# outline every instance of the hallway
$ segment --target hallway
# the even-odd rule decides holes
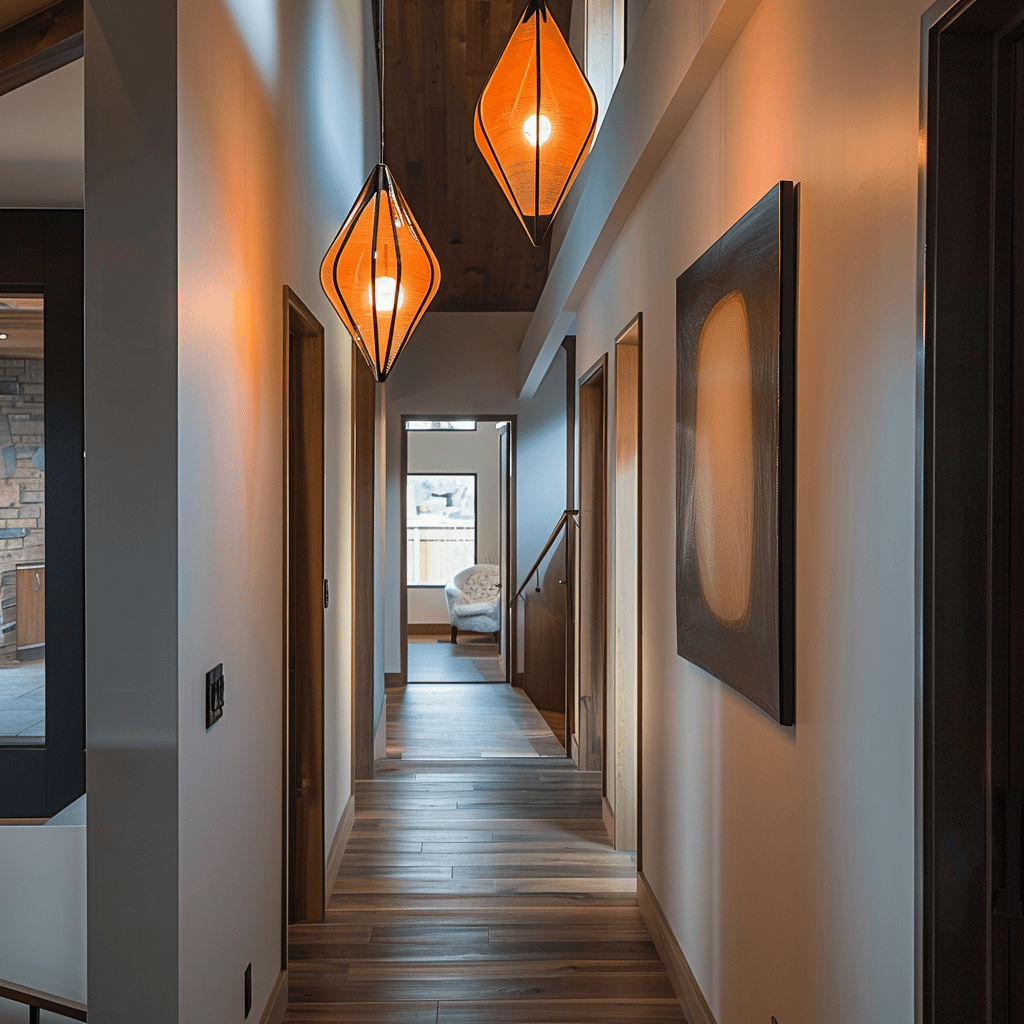
[[[494,703],[499,687],[458,685],[451,687],[408,686],[400,695],[389,694],[388,761],[377,762],[375,780],[356,783],[356,818],[324,923],[291,926],[288,1022],[327,1024],[598,1024],[685,1021],[666,972],[637,909],[635,857],[612,850],[601,816],[601,777],[578,773],[567,758],[494,757],[460,761],[412,760],[400,737],[435,732],[431,709],[443,695],[449,720],[468,711],[453,712],[450,702],[489,693]],[[530,739],[522,732],[520,744],[529,749]]]

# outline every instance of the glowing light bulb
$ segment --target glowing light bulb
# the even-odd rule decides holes
[[[375,285],[371,285],[368,291],[368,302],[373,305],[374,293],[376,298],[376,309],[378,313],[389,313],[395,310],[395,298],[397,283],[395,278],[388,276],[384,276],[377,279]],[[397,308],[401,309],[405,298],[405,288],[397,287],[398,297]]]
[[[528,142],[532,147],[536,148],[538,144],[537,139],[537,119],[536,115],[530,115],[523,124],[523,132]],[[552,132],[552,126],[548,117],[542,114],[539,119],[540,131],[540,145],[542,146],[550,139]]]
[[[7,340],[8,336],[6,333],[0,333],[0,341],[5,340]]]

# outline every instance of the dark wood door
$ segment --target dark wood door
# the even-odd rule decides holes
[[[578,713],[579,769],[586,771],[605,771],[605,758],[607,647],[607,520],[606,358],[584,377],[579,389],[579,491],[580,495],[579,566],[578,592],[579,596],[579,709]]]
[[[289,921],[322,921],[324,912],[323,712],[325,579],[324,574],[324,357],[322,329],[294,296],[290,296],[288,343],[288,677]]]
[[[1007,1024],[1024,1024],[1024,917],[1021,894],[1022,848],[1022,801],[1024,797],[1024,39],[1016,39],[1003,56],[1008,69],[1012,59],[1013,129],[1013,205],[1007,279],[1012,289],[1012,378],[1009,504],[1009,584],[1003,637],[1009,656],[1005,690],[997,684],[993,689],[993,786],[995,791],[993,850],[997,860],[993,873],[997,881],[993,935],[993,976],[997,1017],[1004,1001]]]
[[[922,1020],[928,1024],[1024,1024],[1024,927],[1020,895],[1024,645],[1024,256],[1024,44],[1020,42],[1024,0],[960,0],[938,4],[924,17],[927,171],[921,256],[924,276],[920,474],[922,572],[920,579],[922,714]]]

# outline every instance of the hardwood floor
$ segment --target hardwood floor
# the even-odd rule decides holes
[[[627,1022],[684,1022],[684,1017],[636,905],[636,876],[633,855],[613,851],[601,819],[600,775],[578,773],[566,758],[546,760],[500,759],[452,762],[399,759],[377,762],[375,780],[356,783],[356,820],[324,923],[291,926],[289,1022],[312,1024],[421,1024],[623,1024]]]
[[[685,1024],[685,1019],[637,906],[635,856],[613,850],[601,817],[601,775],[579,773],[567,757],[481,757],[481,737],[496,728],[506,731],[509,745],[528,748],[545,723],[523,691],[504,686],[413,685],[388,693],[388,760],[375,763],[375,779],[356,783],[356,819],[323,923],[291,926],[288,1024]],[[477,735],[464,748],[478,751],[470,760],[421,760],[411,756],[416,749],[439,752],[457,732]],[[490,704],[474,707],[488,693]]]
[[[492,643],[484,643],[476,638],[460,638],[458,643],[438,642],[437,638],[411,638],[408,647],[408,682],[457,682],[461,683],[504,682],[505,676],[498,659],[498,646]]]
[[[533,758],[541,757],[565,758],[564,748],[523,690],[504,683],[474,685],[414,683],[387,692],[387,757],[426,760],[446,759]]]

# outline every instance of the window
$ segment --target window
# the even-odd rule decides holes
[[[421,420],[408,420],[406,424],[406,430],[413,431],[476,431],[476,422],[472,420],[435,421]]]
[[[476,474],[407,474],[407,582],[409,586],[443,586],[458,572],[476,563]]]

